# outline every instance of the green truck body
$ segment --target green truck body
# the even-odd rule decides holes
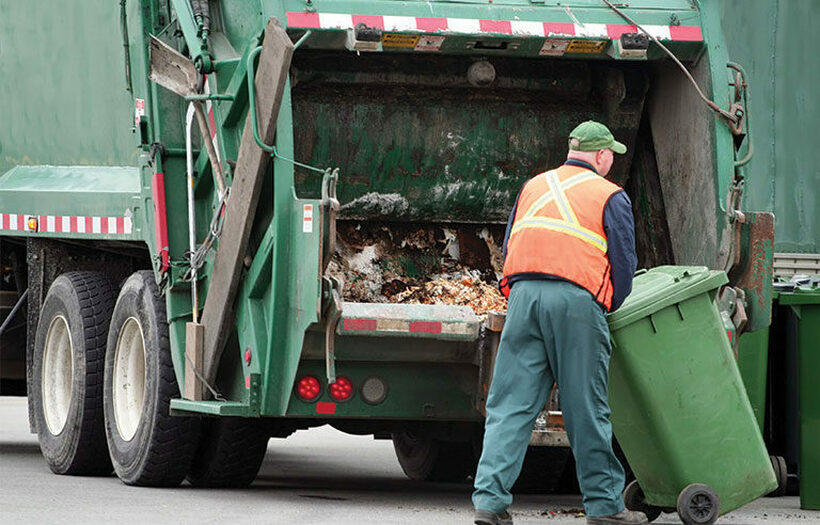
[[[211,1],[208,26],[185,0],[69,1],[56,8],[1,0],[0,46],[3,56],[0,109],[0,247],[8,276],[17,268],[19,294],[28,282],[28,356],[30,372],[39,312],[51,281],[68,270],[103,269],[118,283],[135,270],[151,268],[164,294],[171,355],[180,395],[170,403],[173,414],[264,417],[306,426],[331,422],[341,429],[383,436],[412,424],[456,425],[465,443],[479,430],[492,356],[492,338],[480,317],[461,308],[333,302],[337,284],[323,274],[334,244],[335,224],[503,225],[523,181],[563,160],[568,132],[583,119],[604,121],[630,150],[613,167],[612,180],[624,186],[633,200],[640,265],[687,264],[726,270],[737,293],[735,325],[752,330],[769,325],[773,218],[740,209],[752,128],[742,119],[749,93],[740,67],[729,62],[717,2],[637,0],[622,9],[682,60],[706,96],[737,120],[733,125],[707,107],[681,71],[655,41],[629,44],[636,28],[601,1],[428,2],[307,0]],[[264,169],[234,301],[222,305],[231,321],[208,381],[222,399],[182,399],[186,384],[186,324],[192,321],[186,166],[186,109],[192,100],[204,101],[220,167],[230,187],[236,187],[246,142],[249,100],[262,100],[268,86],[251,83],[273,17],[296,45],[282,92],[270,161]],[[205,77],[201,95],[182,97],[150,80],[152,36],[188,57]],[[195,239],[207,239],[214,215],[222,215],[217,176],[199,131],[193,131]],[[223,278],[215,270],[224,235],[206,256],[195,285],[208,322],[207,294]],[[342,403],[329,397],[333,378],[347,378],[354,394]],[[300,378],[317,378],[321,395],[307,402],[297,395]],[[491,64],[491,79],[468,72],[476,64]],[[337,168],[339,210],[333,207],[333,172]]]

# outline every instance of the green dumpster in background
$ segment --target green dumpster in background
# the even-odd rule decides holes
[[[735,509],[771,491],[777,484],[767,451],[741,379],[715,300],[719,287],[727,282],[726,274],[702,267],[663,266],[636,276],[632,293],[622,307],[608,317],[613,344],[609,392],[614,432],[638,481],[627,487],[624,497],[628,507],[645,511],[652,520],[663,510],[677,510],[684,523],[713,523],[720,515]]]
[[[763,432],[765,419],[769,340],[770,332],[768,327],[754,332],[742,334],[738,342],[737,363],[751,405],[754,412],[759,429]]]
[[[796,286],[792,292],[779,292],[778,301],[780,305],[790,307],[796,316],[799,394],[799,427],[800,453],[799,468],[801,509],[820,510],[820,447],[818,441],[820,434],[820,384],[818,372],[820,368],[820,286]]]

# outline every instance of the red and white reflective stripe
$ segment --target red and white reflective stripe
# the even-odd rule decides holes
[[[473,334],[475,330],[471,327],[470,323],[462,322],[422,321],[416,320],[357,318],[344,318],[342,322],[341,332],[376,332],[409,333],[452,334]]]
[[[515,36],[548,37],[569,36],[612,39],[619,38],[621,34],[639,32],[635,26],[619,24],[583,24],[547,22],[492,20],[453,18],[365,15],[326,13],[287,12],[288,26],[292,28],[315,29],[351,29],[360,23],[387,31],[436,33],[443,32],[474,34],[506,34]],[[703,41],[701,27],[694,26],[643,25],[647,32],[660,40],[685,41]]]
[[[25,218],[23,215],[13,214],[0,214],[0,230],[17,231],[25,231]]]
[[[130,235],[133,229],[131,217],[108,217],[33,215],[17,214],[0,214],[0,230],[11,231],[29,231],[26,222],[26,217],[32,217],[37,219],[37,231],[47,233],[74,233],[97,234],[117,234]]]

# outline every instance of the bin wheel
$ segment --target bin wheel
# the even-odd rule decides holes
[[[626,487],[623,493],[623,498],[625,505],[628,510],[642,512],[646,515],[647,519],[651,522],[655,520],[661,515],[662,508],[651,505],[647,502],[643,491],[636,480],[632,480]]]
[[[770,459],[776,478],[778,485],[774,490],[766,495],[770,497],[780,497],[785,495],[787,491],[788,475],[787,465],[784,458],[781,456],[770,455]]]
[[[709,525],[714,523],[718,518],[720,514],[720,501],[716,493],[710,486],[703,484],[690,484],[679,494],[677,502],[677,511],[680,518],[685,525]]]

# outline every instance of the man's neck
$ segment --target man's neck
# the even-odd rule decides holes
[[[597,169],[593,165],[586,161],[578,159],[573,158],[569,158],[565,161],[564,165],[568,165],[572,166],[581,167],[589,170],[594,172],[594,173],[598,174]]]

